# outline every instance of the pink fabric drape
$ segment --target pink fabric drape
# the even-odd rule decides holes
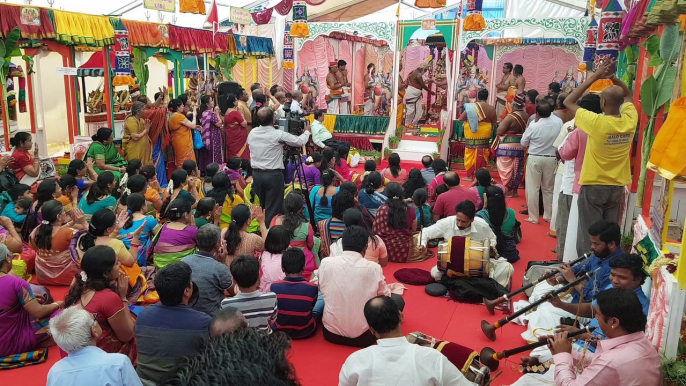
[[[354,104],[364,104],[364,92],[365,88],[364,81],[364,77],[366,73],[366,68],[368,64],[365,60],[365,54],[366,50],[365,45],[359,44],[356,45],[357,49],[354,54],[356,58],[356,65],[353,82],[356,90],[360,90],[360,92],[356,93],[353,98]]]
[[[276,57],[271,58],[266,58],[257,60],[258,82],[268,87],[275,84],[282,85],[283,83],[283,69],[278,65],[278,61]],[[275,28],[273,24],[267,24],[265,25],[257,25],[245,26],[244,33],[249,35],[270,38],[275,42],[278,39],[283,39],[282,33],[277,36]],[[270,64],[272,68],[271,83],[269,76],[269,68]],[[249,81],[248,88],[251,82]]]
[[[243,81],[243,76],[244,72],[243,67],[243,61],[241,60],[234,66],[232,72],[234,79],[235,82],[239,83],[242,87],[246,88],[246,86]]]
[[[520,64],[524,66],[524,76],[526,79],[526,89],[535,89],[542,93],[547,92],[548,86],[554,76],[556,81],[561,81],[569,68],[573,68],[575,76],[578,82],[578,74],[576,70],[579,60],[575,54],[564,49],[564,46],[540,45],[528,45],[516,49],[512,52],[504,54],[497,63],[496,69],[500,69],[505,62],[510,62],[514,64]],[[499,72],[496,77],[500,78]],[[531,58],[538,58],[532,61]],[[555,76],[555,71],[559,74]]]
[[[326,78],[328,71],[328,62],[335,57],[333,48],[329,43],[327,38],[323,36],[319,36],[312,41],[305,42],[301,50],[297,53],[298,57],[298,74],[302,75],[304,67],[308,65],[310,75],[314,77],[314,70],[316,67],[318,76],[319,88],[319,95],[315,104],[321,108],[325,108]]]
[[[281,69],[283,80],[283,85],[284,89],[289,91],[294,89],[294,70],[290,69]]]
[[[403,68],[404,75],[403,79],[407,79],[410,73],[416,69],[422,62],[426,61],[430,54],[430,50],[428,46],[410,46],[405,49],[404,56],[405,54],[404,70]],[[424,90],[422,99],[425,104],[427,100],[427,94]]]
[[[387,53],[383,55],[382,62],[381,66],[383,70],[383,74],[390,72],[390,71],[393,66],[393,53],[391,52],[387,52]],[[391,73],[391,77],[393,76]]]

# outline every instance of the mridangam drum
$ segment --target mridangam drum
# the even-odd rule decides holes
[[[440,352],[454,365],[462,372],[469,381],[480,386],[489,385],[491,380],[491,372],[489,368],[480,363],[480,359],[478,353],[471,349],[452,342],[440,341],[433,337],[419,332],[413,332],[405,337],[412,344],[417,344],[421,346],[433,348]]]
[[[488,277],[488,260],[490,256],[490,249],[489,240],[477,241],[468,237],[454,236],[446,242],[438,244],[438,261],[437,266],[439,270],[445,273],[450,277],[468,276],[475,277]]]

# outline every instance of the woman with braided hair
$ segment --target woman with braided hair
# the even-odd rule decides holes
[[[61,187],[57,182],[55,178],[49,178],[44,180],[38,185],[37,192],[37,200],[29,209],[25,220],[22,226],[21,231],[22,240],[25,242],[29,242],[29,237],[31,233],[43,220],[41,210],[42,205],[46,202],[61,197],[62,193]]]
[[[407,205],[403,199],[403,193],[402,188],[397,182],[390,182],[386,188],[385,193],[387,197],[387,202],[378,209],[373,226],[373,233],[379,236],[383,241],[387,248],[389,261],[402,263],[423,261],[434,256],[431,252],[424,247],[418,246],[413,235],[413,231],[417,229],[417,216],[414,208]]]

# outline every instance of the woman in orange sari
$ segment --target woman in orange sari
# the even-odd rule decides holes
[[[196,128],[195,119],[189,121],[186,116],[186,109],[182,101],[178,99],[174,99],[168,103],[168,109],[172,114],[169,120],[169,127],[171,134],[172,145],[174,152],[174,157],[175,169],[180,168],[184,161],[189,160],[195,161],[195,154],[193,146],[192,134],[192,130]]]
[[[226,129],[227,159],[234,157],[238,157],[242,159],[250,159],[250,151],[247,144],[248,131],[247,128],[247,117],[245,117],[236,109],[236,98],[233,94],[229,94],[227,98],[227,109],[224,116],[224,121]]]

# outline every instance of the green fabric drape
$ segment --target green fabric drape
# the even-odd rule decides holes
[[[384,135],[391,119],[388,117],[365,116],[347,115],[338,115],[336,121],[334,128],[334,133],[356,134]]]

